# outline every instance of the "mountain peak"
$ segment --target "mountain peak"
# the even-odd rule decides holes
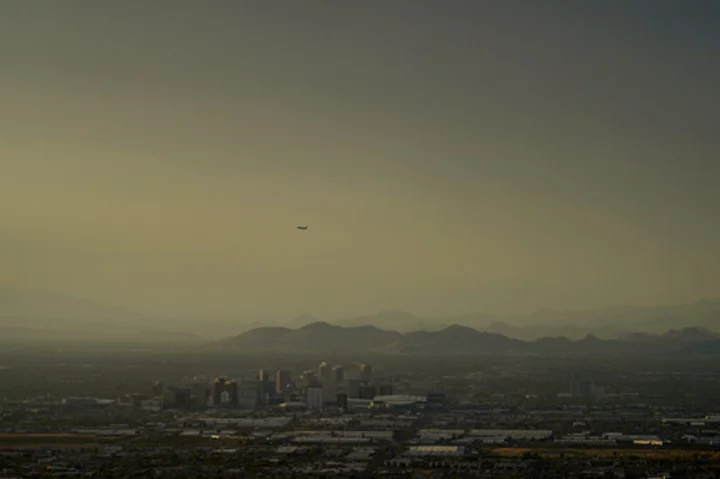
[[[292,327],[302,327],[313,323],[320,322],[319,319],[309,314],[302,314],[295,317],[288,322],[288,325]]]
[[[437,324],[408,312],[399,310],[384,310],[371,315],[360,316],[334,321],[335,324],[345,327],[372,326],[385,330],[389,330],[407,332],[432,329]]]
[[[440,334],[456,337],[473,337],[479,334],[488,334],[486,333],[482,333],[470,327],[462,325],[456,324],[452,324],[436,332]]]
[[[589,343],[595,343],[602,342],[602,340],[593,334],[589,332],[584,338],[580,340],[580,342]]]
[[[368,325],[353,327],[344,327],[318,321],[297,329],[269,327],[250,330],[224,343],[236,349],[311,352],[322,352],[374,351],[407,354],[435,354],[444,355],[467,354],[540,353],[559,354],[593,354],[618,355],[681,351],[690,346],[698,346],[712,343],[718,336],[700,328],[688,328],[670,331],[664,335],[629,336],[624,340],[603,340],[592,334],[588,334],[582,339],[574,341],[565,337],[546,337],[532,342],[509,338],[501,334],[478,331],[468,326],[453,324],[437,331],[415,331],[402,334]]]
[[[316,320],[297,329],[304,330],[325,330],[338,328],[338,326],[331,325],[331,324],[324,321],[318,321]]]

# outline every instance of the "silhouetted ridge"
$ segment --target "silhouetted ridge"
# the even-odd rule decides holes
[[[299,328],[299,330],[313,330],[317,331],[320,330],[324,330],[337,329],[341,327],[335,326],[323,321],[316,321],[305,325]]]
[[[591,333],[590,333],[580,340],[580,342],[587,343],[598,343],[603,341]]]
[[[227,339],[221,343],[225,347],[236,349],[270,349],[276,347],[277,340],[293,330],[283,327],[263,327],[247,331],[235,337]]]
[[[291,319],[287,324],[292,327],[300,327],[308,325],[313,323],[320,322],[317,318],[311,315],[307,314],[303,314]]]
[[[451,325],[446,327],[437,332],[438,334],[460,336],[466,334],[478,334],[480,332],[470,327],[456,324]]]
[[[395,340],[400,334],[392,331],[384,331],[374,327],[368,326],[345,328],[323,322],[315,322],[297,329],[281,328],[260,328],[248,331],[222,343],[223,347],[256,350],[270,350],[308,352],[329,351],[364,351],[377,349]]]
[[[401,311],[382,311],[372,315],[355,317],[338,321],[335,323],[344,327],[353,327],[369,325],[384,329],[405,332],[437,329],[435,323],[424,318],[419,317],[407,312]]]
[[[373,351],[394,354],[423,354],[442,355],[465,354],[546,354],[556,355],[573,354],[661,354],[688,351],[687,345],[711,342],[719,337],[701,328],[690,328],[669,331],[662,335],[630,335],[621,339],[604,340],[590,333],[580,340],[573,341],[565,337],[547,337],[528,342],[512,338],[496,333],[482,332],[464,325],[454,324],[437,331],[415,331],[402,334],[394,331],[386,331],[373,326],[344,327],[321,322],[315,322],[297,329],[279,328],[258,328],[222,342],[225,347],[247,350],[270,350],[304,352],[326,352]]]

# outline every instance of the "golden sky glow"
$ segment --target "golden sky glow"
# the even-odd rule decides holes
[[[623,303],[659,304],[717,297],[720,272],[719,126],[720,122],[720,18],[715,2],[623,2],[531,1],[263,2],[3,0],[0,11],[0,285],[56,291],[106,300],[151,311],[291,315],[306,311],[326,317],[400,308],[423,314],[523,311],[540,307],[581,308]],[[309,224],[308,232],[296,231],[296,224]]]

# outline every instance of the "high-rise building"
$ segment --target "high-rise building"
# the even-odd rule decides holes
[[[219,406],[221,403],[221,395],[225,387],[225,383],[229,381],[225,378],[219,377],[214,380],[212,391],[213,389],[213,406]]]
[[[345,372],[343,367],[338,365],[333,368],[332,373],[332,377],[335,382],[343,382],[345,378]]]
[[[271,380],[270,376],[267,371],[266,371],[262,368],[260,369],[259,370],[258,377],[259,381],[263,382],[267,382]]]
[[[318,372],[317,376],[320,381],[325,381],[330,380],[331,376],[331,370],[330,366],[327,362],[323,361],[319,366],[318,368]]]
[[[337,395],[337,404],[343,411],[347,411],[348,403],[348,395],[343,393],[341,393]]]
[[[193,408],[201,409],[207,407],[209,399],[212,395],[210,387],[208,383],[200,382],[196,382],[191,385],[191,393],[192,397],[191,400]]]
[[[286,389],[291,383],[292,381],[290,372],[288,370],[278,369],[276,371],[276,377],[275,381],[276,385],[276,393],[283,393]]]
[[[378,394],[381,396],[388,396],[393,394],[393,387],[392,383],[388,382],[382,382],[378,387]]]
[[[348,380],[347,386],[348,396],[350,398],[356,399],[360,397],[360,391],[363,383],[361,379],[352,378]]]
[[[263,382],[261,390],[261,404],[270,404],[272,400],[276,394],[276,385],[274,381],[270,381],[268,382]]]
[[[365,384],[363,384],[360,389],[359,394],[359,398],[364,399],[374,399],[377,394],[377,392],[376,387],[371,385]]]
[[[244,409],[253,409],[263,403],[262,391],[264,386],[267,383],[251,381],[238,386],[238,398],[237,403],[239,408]]]
[[[214,407],[237,407],[237,383],[226,378],[218,377],[213,385],[213,403]]]
[[[323,407],[323,391],[322,387],[313,386],[307,388],[307,405],[309,409],[316,410],[321,410]]]
[[[189,388],[176,388],[165,388],[163,392],[162,401],[162,406],[165,408],[172,408],[185,409],[191,407],[191,392]]]
[[[322,384],[323,396],[326,400],[330,401],[334,399],[338,392],[338,384],[332,381],[327,381]]]
[[[363,381],[370,382],[372,379],[372,368],[371,366],[366,364],[361,364],[360,367],[361,378]]]
[[[152,392],[152,396],[156,398],[162,397],[163,396],[164,388],[164,383],[161,381],[156,381],[153,385]]]

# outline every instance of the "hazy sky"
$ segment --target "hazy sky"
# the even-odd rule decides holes
[[[467,0],[245,1],[215,0],[1,0],[0,11],[0,284],[93,297],[151,311],[344,315],[396,308],[422,313],[513,312],[543,307],[580,308],[629,303],[660,304],[720,297],[720,3],[715,0]],[[295,231],[296,224],[309,224],[308,232]]]

